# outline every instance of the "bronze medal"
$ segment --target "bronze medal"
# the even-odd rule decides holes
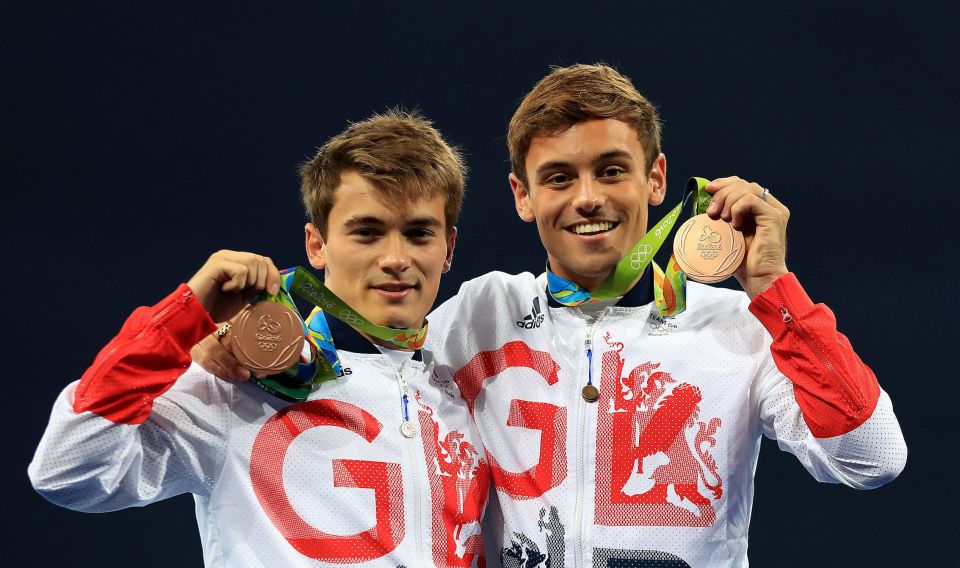
[[[599,391],[593,384],[587,384],[582,389],[582,396],[585,401],[590,402],[596,402],[599,397]]]
[[[241,364],[253,372],[261,372],[275,374],[293,367],[299,360],[305,339],[303,323],[294,311],[281,303],[270,301],[262,301],[245,307],[234,319],[231,331],[225,338],[224,344]]]
[[[715,283],[724,280],[733,274],[741,264],[745,253],[745,243],[742,233],[736,230],[728,223],[722,219],[714,220],[704,213],[693,217],[684,223],[677,231],[674,241],[674,256],[680,268],[689,278],[704,283]]]

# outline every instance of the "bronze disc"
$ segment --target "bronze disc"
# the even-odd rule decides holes
[[[582,389],[582,396],[585,401],[590,402],[594,402],[598,400],[599,396],[599,391],[593,384],[587,384]]]
[[[736,230],[728,223],[720,219],[714,220],[702,213],[686,221],[677,231],[674,241],[674,256],[680,268],[691,279],[705,283],[714,283],[724,280],[733,274],[741,264],[745,253],[745,243],[742,233]]]
[[[294,311],[281,303],[269,301],[262,301],[245,307],[234,319],[231,331],[225,338],[225,345],[238,360],[242,364],[252,372],[278,373],[293,367],[299,360],[305,339],[303,323]]]

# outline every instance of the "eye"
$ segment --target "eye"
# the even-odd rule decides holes
[[[415,242],[426,242],[436,234],[431,230],[423,228],[418,228],[416,229],[407,230],[406,235],[407,237]]]
[[[546,178],[544,182],[545,185],[554,186],[558,187],[567,185],[573,181],[572,177],[564,173],[555,173]]]
[[[354,237],[362,241],[367,241],[372,240],[378,235],[377,231],[372,228],[365,227],[361,227],[354,230],[351,234]]]
[[[601,171],[600,178],[615,179],[620,177],[626,173],[625,169],[619,166],[607,166]]]

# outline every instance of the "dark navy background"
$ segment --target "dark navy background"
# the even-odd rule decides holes
[[[958,253],[950,177],[956,167],[960,9],[950,4],[876,2],[840,6],[761,2],[665,8],[656,3],[503,5],[471,4],[267,2],[261,3],[10,3],[0,9],[0,173],[4,281],[8,291],[4,322],[5,389],[2,400],[4,528],[0,562],[5,566],[202,566],[191,498],[184,496],[140,510],[90,516],[55,508],[31,491],[25,472],[58,391],[79,375],[135,306],[154,303],[191,275],[218,247],[262,252],[283,265],[305,264],[296,166],[348,122],[393,105],[421,108],[466,155],[472,172],[453,270],[442,284],[441,300],[453,295],[459,282],[491,270],[540,271],[544,258],[534,226],[518,221],[507,186],[506,125],[519,99],[552,65],[603,60],[617,65],[662,110],[669,177],[668,205],[677,202],[686,177],[739,175],[769,187],[791,209],[789,263],[815,301],[825,302],[892,397],[911,452],[906,469],[897,481],[874,492],[815,483],[793,458],[765,440],[757,476],[749,555],[754,566],[958,566],[958,483],[956,324],[952,269]]]

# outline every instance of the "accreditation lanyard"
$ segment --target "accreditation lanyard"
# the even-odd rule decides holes
[[[703,189],[709,181],[703,178],[693,177],[688,182],[680,203],[664,216],[653,229],[647,232],[618,263],[616,267],[595,290],[589,291],[575,283],[552,272],[547,263],[548,290],[555,301],[566,306],[574,306],[621,297],[632,287],[648,265],[653,264],[653,280],[655,301],[660,315],[664,317],[673,317],[686,310],[686,275],[678,266],[672,253],[665,270],[652,260],[675,225],[686,203],[693,197],[693,215],[702,213],[710,203],[711,195]]]
[[[257,301],[272,301],[281,303],[300,314],[290,294],[295,293],[316,307],[303,324],[305,335],[312,348],[313,356],[281,374],[267,377],[256,382],[264,390],[288,400],[303,402],[319,384],[340,376],[341,367],[333,337],[324,314],[332,316],[360,331],[401,348],[414,350],[422,347],[427,333],[427,325],[417,329],[395,329],[374,324],[348,305],[311,273],[299,266],[281,271],[280,292],[276,295],[262,295]]]

